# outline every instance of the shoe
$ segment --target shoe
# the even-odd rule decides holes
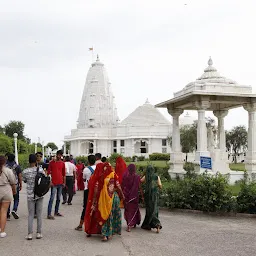
[[[19,219],[19,215],[14,211],[11,212],[13,216],[15,219]]]
[[[41,239],[43,237],[41,233],[37,233],[36,238],[37,239]]]
[[[63,205],[66,204],[66,201],[63,201],[62,203]]]
[[[25,238],[28,240],[32,240],[33,239],[33,235],[32,234],[28,234]]]
[[[34,215],[35,220],[37,217],[37,215]]]
[[[56,219],[51,215],[49,215],[48,214],[47,219],[54,220]]]
[[[10,221],[10,215],[7,216],[7,221]]]
[[[68,203],[68,205],[72,205],[72,203]]]
[[[6,232],[1,232],[0,234],[0,238],[5,238],[7,236]]]
[[[64,216],[60,213],[56,213],[56,214],[53,215],[55,216],[62,217]]]

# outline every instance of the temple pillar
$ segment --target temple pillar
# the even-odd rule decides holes
[[[248,148],[245,160],[245,169],[247,170],[248,174],[251,179],[255,180],[256,176],[256,133],[255,135],[256,129],[256,104],[255,102],[253,103],[249,103],[245,105],[244,104],[244,109],[248,111]]]
[[[177,176],[182,177],[184,176],[186,172],[183,168],[184,162],[183,155],[181,151],[180,140],[180,133],[179,120],[179,116],[183,113],[183,109],[178,109],[172,108],[170,105],[166,108],[168,109],[168,113],[172,116],[173,120],[172,131],[172,151],[170,154],[170,165],[169,174],[172,178],[176,178]]]
[[[97,150],[97,144],[96,146],[97,141],[95,139],[93,142],[93,154],[94,154],[98,153],[96,152]]]
[[[63,153],[65,157],[66,155],[67,150],[66,146],[66,142],[64,140],[64,152]]]

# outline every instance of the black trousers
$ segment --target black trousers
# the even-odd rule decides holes
[[[84,220],[86,209],[88,198],[89,192],[88,188],[87,190],[84,190],[83,205],[83,210],[81,216],[81,220]]]
[[[63,201],[66,202],[70,203],[72,202],[74,191],[73,193],[74,180],[73,176],[66,176],[66,185],[62,190]],[[68,195],[68,202],[67,199],[67,193]]]

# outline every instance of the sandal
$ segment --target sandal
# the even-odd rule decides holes
[[[82,231],[82,225],[81,227],[80,225],[76,227],[75,230],[80,231]]]
[[[102,239],[103,243],[104,242],[108,241],[108,239],[105,235]]]

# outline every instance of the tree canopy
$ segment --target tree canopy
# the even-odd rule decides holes
[[[234,153],[234,160],[236,164],[237,162],[237,155],[242,152],[246,151],[247,147],[247,131],[245,127],[246,126],[235,126],[231,131],[227,131],[226,134],[226,147],[228,151],[231,151],[231,148]]]
[[[196,125],[185,125],[180,128],[180,137],[181,149],[183,153],[186,153],[186,162],[187,160],[187,154],[194,151],[196,148],[197,142],[197,138],[196,133],[197,135]]]
[[[24,132],[25,124],[20,121],[10,121],[9,123],[4,126],[4,131],[5,135],[7,135],[9,137],[13,138],[13,134],[16,133],[18,134],[18,139],[26,140],[25,139]]]
[[[57,145],[53,142],[49,142],[46,146],[46,147],[50,147],[53,151],[54,150],[58,149]]]

